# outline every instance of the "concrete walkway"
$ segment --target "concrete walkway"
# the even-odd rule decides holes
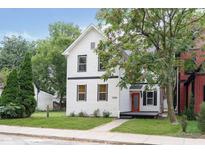
[[[82,141],[97,142],[101,143],[118,144],[168,144],[181,145],[186,144],[190,145],[197,144],[201,144],[201,145],[205,144],[205,139],[197,139],[179,138],[175,137],[144,135],[134,134],[122,133],[118,133],[99,131],[93,131],[85,130],[87,131],[73,130],[65,130],[57,129],[39,128],[23,127],[15,126],[8,126],[0,125],[0,133],[3,134],[21,135],[28,136],[32,136],[50,138],[58,139],[71,140]]]
[[[125,119],[117,119],[113,121],[108,123],[94,128],[89,131],[98,132],[108,132],[114,128],[115,128],[119,126],[125,122],[129,120]]]

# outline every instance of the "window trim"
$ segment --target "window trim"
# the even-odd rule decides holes
[[[86,72],[87,70],[87,55],[78,55],[77,62],[77,72]],[[85,71],[79,70],[80,63],[79,62],[80,57],[85,57],[86,58],[85,67]],[[82,64],[81,63],[81,65],[82,65]]]
[[[96,42],[90,42],[90,48],[91,50],[95,50],[96,46]],[[92,48],[92,43],[94,43],[94,48]]]
[[[101,101],[108,102],[108,88],[108,84],[97,84],[97,101],[100,102]],[[100,85],[106,85],[106,92],[102,92],[100,93],[105,93],[106,95],[107,93],[106,98],[105,100],[100,100],[100,96],[99,98],[100,94],[99,90],[100,86]]]
[[[154,91],[147,91],[146,94],[146,105],[150,106],[154,106]],[[152,104],[148,104],[147,101],[148,103],[148,99],[152,99]],[[152,94],[152,98],[150,97],[148,97],[148,93],[151,92]]]
[[[77,94],[76,97],[77,95],[76,99],[77,97],[77,102],[83,102],[87,101],[87,84],[78,84],[77,87]],[[85,94],[85,99],[83,100],[79,100],[79,93],[80,95],[79,90],[79,86],[85,86],[85,92],[84,93],[80,92],[82,93],[80,94]]]

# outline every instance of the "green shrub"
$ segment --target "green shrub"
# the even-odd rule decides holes
[[[201,108],[198,119],[198,126],[202,133],[204,134],[205,132],[205,103],[204,101],[201,105]]]
[[[93,112],[94,117],[99,117],[100,115],[100,111],[101,110],[97,109]]]
[[[181,126],[183,132],[186,132],[187,126],[187,117],[184,115],[183,114],[180,122]]]
[[[189,107],[185,110],[185,115],[187,116],[187,120],[196,120],[196,115],[194,111],[194,98],[192,94],[191,94]]]
[[[70,114],[71,117],[75,117],[75,113],[73,112],[71,113]]]
[[[33,78],[31,62],[31,57],[29,53],[27,53],[24,60],[21,65],[19,71],[18,75],[19,91],[18,97],[17,99],[19,103],[25,107],[25,109],[24,116],[27,117],[31,116],[31,114],[35,111],[36,105],[37,104],[35,99],[34,98],[34,93]]]
[[[6,86],[5,86],[1,96],[1,106],[4,106],[9,105],[10,101],[11,102],[15,104],[19,104],[18,103],[16,98],[18,97],[18,89],[19,91],[18,86],[17,71],[15,68],[9,75],[8,77]]]
[[[111,113],[107,111],[103,111],[103,117],[106,118],[110,117]]]
[[[78,115],[80,117],[87,117],[88,116],[85,112],[81,111]]]
[[[22,113],[22,109],[21,107],[16,105],[13,103],[9,103],[9,105],[4,106],[0,106],[0,118],[4,119],[5,118],[20,118]]]

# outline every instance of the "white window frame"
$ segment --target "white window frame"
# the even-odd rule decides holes
[[[77,85],[77,101],[87,101],[87,85],[85,84],[81,84]],[[85,92],[80,92],[79,90],[79,86],[85,86]],[[79,100],[79,96],[80,94],[84,94],[85,98],[83,100]]]
[[[86,72],[87,70],[87,55],[78,55],[77,69],[78,72]],[[85,59],[85,63],[80,63],[80,59],[81,57],[85,57],[86,61]],[[79,66],[81,65],[85,65],[85,70],[81,70],[79,69],[80,67]]]
[[[95,42],[91,42],[90,45],[90,49],[93,50],[96,48],[96,43]],[[93,46],[93,44],[94,44],[94,45]]]
[[[97,101],[108,101],[108,84],[98,84],[97,87]],[[100,86],[102,85],[106,85],[106,92],[100,92]],[[105,100],[101,100],[100,98],[100,94],[106,94],[106,96]]]
[[[150,106],[148,105],[153,106],[154,106],[154,91],[147,91],[146,94],[146,105]],[[152,104],[148,104],[147,101],[148,103],[148,99],[152,99]],[[148,93],[152,92],[150,93],[152,93],[152,97],[148,97]]]

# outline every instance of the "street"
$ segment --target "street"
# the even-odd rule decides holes
[[[29,137],[25,136],[11,135],[0,134],[0,145],[78,145],[95,144],[100,144],[98,143],[91,142],[77,141],[71,141],[55,139],[42,138],[38,137]]]

